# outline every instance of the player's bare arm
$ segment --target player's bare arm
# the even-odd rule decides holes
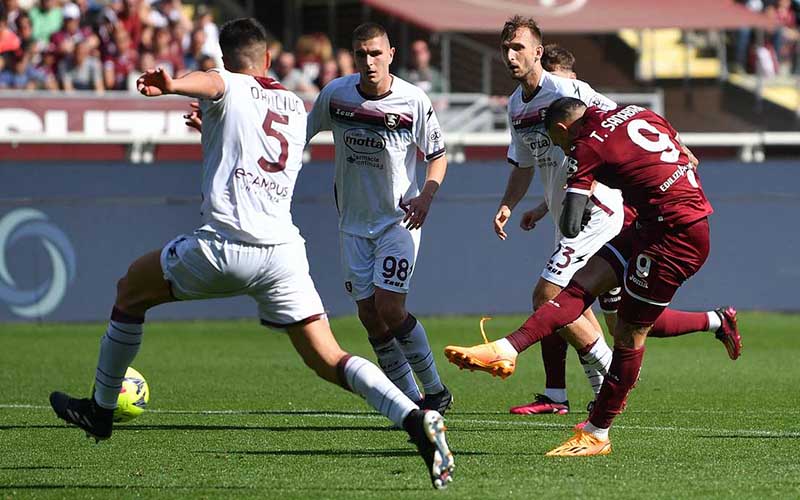
[[[686,154],[689,160],[691,166],[696,169],[699,165],[699,160],[691,151],[686,145],[679,134],[676,134],[676,138],[682,151]]]
[[[145,72],[137,80],[137,90],[142,94],[148,97],[154,97],[164,95],[174,94],[201,99],[218,99],[225,92],[225,84],[221,77],[215,72],[211,71],[207,72],[195,71],[174,80],[162,67]]]
[[[541,203],[532,209],[525,212],[522,217],[520,224],[521,229],[528,231],[532,230],[540,220],[546,216],[549,211],[546,201],[542,201]]]
[[[505,225],[511,217],[512,211],[527,192],[534,175],[535,170],[532,168],[524,168],[514,167],[508,181],[505,193],[494,219],[494,228],[495,232],[501,240],[507,239],[507,234],[504,230]]]
[[[429,162],[427,169],[426,180],[422,190],[418,196],[407,201],[404,206],[406,214],[403,220],[409,230],[421,228],[424,223],[430,208],[431,203],[435,195],[442,183],[446,174],[447,162],[446,156],[443,155]]]

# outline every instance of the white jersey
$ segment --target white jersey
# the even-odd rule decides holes
[[[580,99],[589,106],[597,106],[603,109],[613,109],[617,107],[616,103],[596,91],[588,84],[579,80],[560,77],[544,71],[538,86],[532,97],[526,101],[523,96],[522,86],[518,87],[509,99],[508,110],[512,140],[508,150],[508,161],[517,167],[526,168],[539,167],[540,175],[543,183],[545,200],[556,225],[557,239],[561,238],[558,229],[568,173],[565,155],[561,148],[553,144],[544,127],[544,114],[550,103],[562,97],[574,97]],[[598,183],[595,188],[592,200],[596,205],[602,204],[607,205],[615,204],[616,198],[621,199],[621,193]],[[601,210],[601,207],[594,206],[593,211]]]
[[[335,192],[341,231],[366,238],[377,238],[386,228],[401,221],[406,214],[402,207],[405,201],[419,195],[416,177],[417,149],[422,151],[427,162],[445,155],[444,142],[438,120],[429,98],[417,87],[395,76],[388,93],[377,97],[364,95],[359,88],[359,73],[335,79],[324,87],[317,99],[309,116],[307,136],[309,140],[320,130],[332,130],[335,146]]]
[[[290,207],[295,182],[302,165],[307,116],[303,101],[274,80],[214,69],[224,79],[225,91],[218,100],[201,100],[203,165],[201,230],[216,233],[228,240],[265,245],[272,245],[302,241],[299,231],[292,221]]]

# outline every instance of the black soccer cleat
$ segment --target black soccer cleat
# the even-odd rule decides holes
[[[453,403],[453,397],[447,387],[443,386],[444,388],[442,391],[434,394],[426,394],[420,406],[421,410],[436,410],[440,415],[444,416],[445,412],[451,408]]]
[[[70,424],[77,426],[86,431],[87,437],[94,438],[96,442],[110,438],[112,431],[114,410],[102,408],[91,398],[77,399],[61,392],[52,392],[49,397],[50,403],[57,416]]]
[[[452,480],[452,473],[454,469],[454,459],[446,441],[445,433],[446,429],[443,418],[436,410],[413,410],[404,420],[403,425],[410,437],[410,441],[415,444],[427,467],[433,487],[437,489],[444,489]]]

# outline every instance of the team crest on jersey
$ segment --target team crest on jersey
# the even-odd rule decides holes
[[[395,130],[400,123],[400,115],[396,113],[384,113],[384,119],[386,127],[390,130]]]

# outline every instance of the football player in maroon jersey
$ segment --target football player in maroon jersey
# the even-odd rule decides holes
[[[559,224],[564,236],[573,237],[581,231],[586,207],[595,181],[621,190],[624,198],[639,214],[638,222],[625,229],[594,256],[557,297],[541,307],[517,330],[497,341],[468,348],[448,346],[446,356],[461,367],[480,370],[503,376],[513,373],[518,353],[575,319],[601,294],[615,287],[622,287],[623,292],[614,333],[615,345],[611,366],[588,421],[576,427],[575,435],[562,445],[549,452],[549,456],[583,456],[609,454],[612,448],[607,434],[613,418],[622,411],[628,394],[639,377],[646,336],[681,284],[698,271],[707,258],[709,250],[708,216],[713,213],[685,148],[670,123],[651,111],[634,105],[607,111],[588,106],[578,99],[564,97],[553,102],[546,112],[545,125],[552,140],[566,152],[571,165],[563,211]]]

